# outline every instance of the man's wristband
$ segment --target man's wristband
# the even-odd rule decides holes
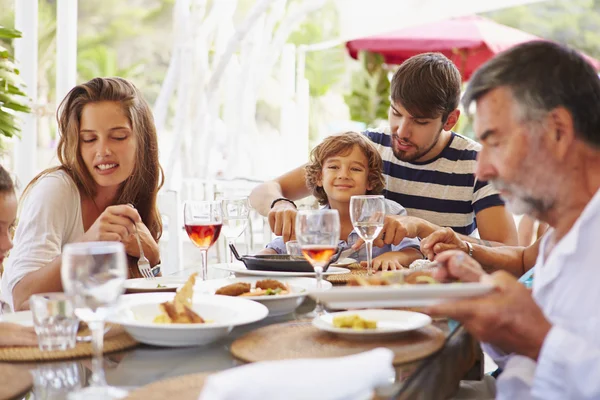
[[[464,241],[465,245],[466,244],[468,248],[468,254],[471,258],[473,255],[473,247],[471,243],[467,241]]]
[[[278,198],[274,200],[271,204],[270,208],[272,209],[276,203],[280,201],[284,201],[288,202],[294,206],[297,210],[297,207],[295,203],[291,200],[286,198],[281,197],[283,198]]]

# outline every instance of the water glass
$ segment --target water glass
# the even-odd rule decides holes
[[[34,385],[33,389],[34,399],[57,400],[67,398],[69,394],[82,388],[85,377],[85,372],[82,365],[78,362],[60,362],[62,363],[40,364],[32,372]]]
[[[286,246],[287,254],[291,256],[291,258],[299,258],[304,259],[304,255],[302,254],[302,250],[300,245],[298,241],[296,240],[291,240],[287,242],[286,241]]]
[[[78,399],[112,399],[125,397],[126,392],[120,389],[108,386],[105,379],[103,364],[104,322],[112,307],[118,302],[119,298],[124,291],[124,286],[127,275],[127,261],[125,249],[121,242],[84,242],[67,244],[63,249],[61,271],[62,284],[66,294],[72,296],[75,307],[75,313],[79,319],[85,321],[92,332],[92,347],[93,351],[92,366],[92,374],[89,387],[69,393],[69,398]]]
[[[230,257],[229,260],[230,264],[234,264],[234,256],[231,247],[239,236],[244,232],[248,223],[250,209],[250,205],[247,197],[239,197],[235,198],[226,198],[221,201],[223,224],[223,229],[228,245]],[[234,273],[230,272],[230,278],[236,277]]]
[[[373,242],[383,230],[385,219],[386,209],[386,205],[384,197],[380,195],[360,195],[358,196],[352,196],[350,202],[350,215],[353,226],[358,235],[363,239],[366,245],[367,255],[367,267],[368,275],[373,275],[372,262],[372,250]]]
[[[76,338],[79,322],[75,315],[75,308],[71,299],[63,293],[44,293],[31,296],[30,301],[30,307],[32,312],[34,324],[34,328],[38,338],[38,346],[41,351],[66,350],[74,348],[76,343]]]

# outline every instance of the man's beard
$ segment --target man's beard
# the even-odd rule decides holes
[[[554,205],[554,201],[549,198],[539,198],[534,196],[526,191],[515,185],[506,183],[499,179],[493,179],[489,182],[495,190],[503,192],[502,191],[510,193],[510,197],[506,198],[502,196],[506,203],[507,207],[513,214],[520,215],[525,214],[535,218],[545,215]]]
[[[421,158],[430,152],[434,148],[438,141],[440,137],[442,129],[441,128],[430,145],[424,149],[421,149],[412,142],[402,141],[405,143],[409,144],[414,147],[415,151],[414,153],[410,153],[406,151],[400,151],[395,149],[394,143],[397,139],[397,135],[393,134],[392,137],[392,150],[395,157],[400,160],[406,162],[413,162]]]

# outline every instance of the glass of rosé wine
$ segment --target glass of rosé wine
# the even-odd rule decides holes
[[[200,249],[202,256],[202,262],[201,279],[206,280],[208,275],[207,266],[208,250],[218,239],[221,231],[223,218],[222,216],[221,203],[217,201],[186,201],[184,205],[184,219],[185,229],[191,241]]]
[[[333,256],[337,253],[340,235],[340,223],[338,211],[329,209],[324,209],[320,210],[303,210],[298,212],[296,216],[295,227],[296,238],[301,248],[303,254],[305,258],[314,268],[317,281],[317,290],[322,290],[322,284],[323,270],[330,262]],[[317,305],[316,314],[322,314],[323,310],[319,302]]]

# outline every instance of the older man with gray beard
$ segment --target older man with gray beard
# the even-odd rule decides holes
[[[427,310],[430,314],[448,316],[459,321],[476,337],[487,344],[487,350],[504,370],[497,382],[497,399],[600,399],[600,304],[598,248],[600,233],[600,80],[591,66],[576,51],[548,42],[530,42],[516,47],[499,55],[480,68],[473,77],[462,101],[466,108],[476,102],[475,131],[483,146],[478,158],[477,178],[492,182],[513,210],[547,222],[552,228],[536,246],[523,250],[512,248],[484,249],[475,245],[472,253],[481,263],[464,254],[463,244],[445,230],[423,241],[424,251],[441,263],[437,278],[455,277],[463,281],[481,281],[493,283],[497,288],[486,296],[432,306]],[[512,275],[519,275],[535,258],[533,292],[527,289]],[[480,264],[492,269],[507,269],[488,275]],[[440,252],[444,246],[463,249]]]

